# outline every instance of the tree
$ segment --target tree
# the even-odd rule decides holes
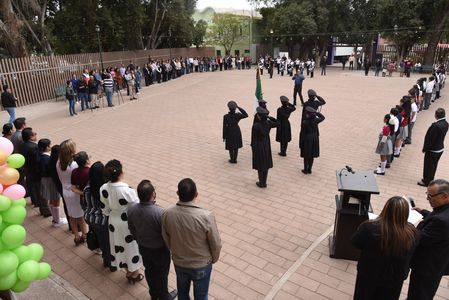
[[[22,34],[23,23],[18,17],[15,13],[13,9],[12,0],[0,0],[0,11],[1,15],[0,24],[0,35],[2,42],[0,43],[4,44],[9,53],[13,57],[22,57],[27,55],[27,50],[25,40]]]
[[[233,45],[247,35],[244,31],[246,31],[247,26],[244,26],[243,22],[244,18],[242,17],[227,13],[221,14],[215,14],[212,25],[208,34],[208,40],[213,43],[219,44],[225,49],[225,53],[229,54],[232,49]]]
[[[207,25],[206,21],[202,20],[199,20],[194,26],[193,40],[193,44],[198,48],[202,46],[204,42],[204,40],[206,33],[207,29]]]

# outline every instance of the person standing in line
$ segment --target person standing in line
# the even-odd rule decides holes
[[[112,78],[111,74],[106,73],[105,75],[105,79],[103,81],[104,89],[108,105],[108,107],[113,107],[113,98],[114,86],[114,82]]]
[[[122,165],[120,161],[113,159],[106,164],[104,173],[108,181],[100,189],[100,200],[103,204],[102,208],[103,214],[109,217],[108,222],[111,258],[111,262],[110,271],[117,271],[117,267],[125,269],[127,279],[130,284],[134,284],[143,280],[144,276],[139,272],[141,265],[141,259],[137,243],[134,237],[130,232],[128,226],[128,215],[127,213],[129,204],[138,202],[138,198],[135,190],[128,186],[129,185],[122,181],[124,175]]]
[[[9,123],[13,124],[16,118],[16,106],[17,98],[12,94],[11,90],[8,85],[3,85],[3,91],[0,97],[1,97],[1,102],[2,106],[8,113],[10,117],[9,119]]]
[[[11,140],[12,137],[14,132],[13,128],[13,124],[9,123],[5,123],[3,126],[2,131],[2,137],[6,138],[10,140]]]
[[[134,71],[128,71],[125,75],[125,79],[127,83],[129,91],[130,101],[137,99],[135,92],[135,80]]]
[[[268,170],[273,167],[271,148],[270,133],[271,128],[279,126],[279,122],[274,118],[268,116],[269,112],[264,108],[259,106],[256,110],[256,118],[259,120],[252,126],[251,143],[253,156],[252,157],[252,168],[257,170],[259,181],[255,184],[261,188],[267,188],[267,180]]]
[[[369,70],[371,66],[371,63],[369,59],[367,58],[365,58],[364,62],[363,66],[364,65],[365,76],[368,76]]]
[[[423,179],[416,184],[422,186],[427,186],[434,178],[437,169],[438,163],[444,151],[444,142],[446,134],[448,130],[448,123],[445,116],[445,110],[442,108],[438,108],[435,113],[435,117],[436,121],[429,127],[425,136],[424,143],[422,151],[425,155],[424,158]]]
[[[149,292],[152,300],[171,300],[176,297],[177,291],[168,292],[168,277],[170,266],[170,253],[162,237],[162,215],[164,211],[162,208],[156,205],[156,192],[154,187],[149,180],[142,180],[137,187],[137,191],[140,202],[131,204],[128,209],[128,227],[131,233],[135,238],[139,247],[139,251],[142,257],[145,270],[145,275],[149,288]]]
[[[285,157],[288,144],[291,140],[291,126],[289,120],[290,114],[296,110],[295,106],[289,103],[289,99],[285,96],[281,96],[280,99],[282,106],[278,108],[277,113],[277,119],[280,123],[280,126],[277,127],[276,134],[276,141],[280,143],[280,151],[278,154]]]
[[[374,172],[375,174],[380,175],[385,175],[385,169],[388,161],[388,157],[393,154],[393,147],[392,134],[394,134],[394,120],[392,120],[390,114],[386,114],[384,117],[384,125],[380,134],[379,135],[379,139],[377,147],[375,152],[380,155],[380,163],[378,167]]]
[[[207,300],[211,274],[212,270],[212,265],[218,261],[220,254],[222,244],[214,214],[212,212],[198,206],[198,194],[195,182],[189,178],[185,178],[179,182],[177,194],[180,200],[175,205],[166,209],[162,216],[162,235],[167,247],[171,250],[173,263],[175,267],[178,295],[178,300],[190,300],[189,293],[191,282],[193,282],[194,296],[195,300]]]
[[[315,90],[309,89],[307,93],[308,95],[308,100],[305,102],[303,104],[302,118],[304,118],[306,113],[306,108],[308,107],[312,107],[314,110],[319,111],[322,109],[320,107],[326,104],[326,101],[320,96],[318,96]]]
[[[322,77],[324,75],[325,77],[326,73],[327,61],[327,56],[325,55],[321,58],[320,62],[321,72]]]
[[[408,136],[405,141],[405,144],[411,144],[412,142],[412,131],[417,118],[418,108],[416,101],[417,100],[419,96],[417,95],[412,95],[411,98],[411,105],[410,120],[408,126]]]
[[[322,114],[318,112],[311,106],[307,106],[305,109],[305,116],[301,122],[301,129],[299,139],[300,155],[303,159],[304,163],[304,167],[301,171],[305,174],[312,174],[312,167],[314,162],[314,158],[318,158],[320,154],[319,141],[319,135],[318,124],[322,122],[325,118]]]
[[[65,83],[67,83],[66,88],[66,99],[68,100],[69,104],[69,110],[70,116],[78,115],[77,114],[75,111],[75,93],[73,87],[72,81],[69,80]]]
[[[309,72],[310,76],[310,78],[313,78],[314,76],[315,63],[314,59],[311,59],[311,61],[308,67]]]
[[[428,201],[433,210],[432,212],[416,207],[415,209],[423,215],[424,219],[417,227],[420,234],[420,238],[410,264],[412,270],[410,275],[410,279],[407,300],[433,300],[443,275],[449,275],[449,182],[445,180],[439,179],[430,182],[426,192]]]
[[[26,122],[26,118],[22,117],[16,118],[13,123],[15,128],[15,132],[13,134],[11,138],[11,141],[14,147],[13,153],[19,153],[21,147],[23,143],[22,134],[22,130],[27,127]]]
[[[230,157],[229,162],[234,164],[237,163],[238,149],[243,147],[242,137],[240,128],[238,124],[240,120],[249,117],[245,110],[239,107],[235,101],[229,101],[227,105],[229,109],[229,113],[223,116],[223,140],[225,143],[225,149],[229,151]],[[237,108],[241,113],[235,113]]]
[[[428,81],[426,84],[425,89],[425,93],[423,103],[424,101],[423,110],[427,110],[428,109],[430,105],[433,92],[435,85],[435,80],[434,76],[430,76],[428,79]]]
[[[357,266],[357,276],[353,300],[380,300],[399,299],[404,280],[407,278],[409,271],[409,264],[418,241],[419,234],[415,227],[407,221],[410,210],[408,200],[404,197],[395,196],[389,199],[382,210],[381,214],[374,220],[363,222],[352,237],[352,242],[353,246],[361,251]]]
[[[88,109],[89,109],[88,93],[88,84],[89,76],[85,77],[83,73],[83,76],[79,79],[78,84],[78,97],[81,103],[81,109],[83,112],[85,108]],[[86,72],[88,71],[86,70],[85,70]]]
[[[292,80],[294,80],[294,86],[293,101],[293,105],[295,106],[297,105],[296,96],[298,93],[300,98],[301,104],[304,104],[304,100],[302,94],[302,86],[303,82],[305,79],[305,77],[299,69],[294,76],[293,75]]]

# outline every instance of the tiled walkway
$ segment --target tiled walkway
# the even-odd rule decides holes
[[[274,142],[274,131],[271,135],[274,165],[269,173],[267,189],[258,189],[255,184],[258,175],[251,167],[250,133],[252,118],[241,121],[245,147],[240,151],[238,165],[230,165],[221,138],[222,115],[226,112],[226,101],[233,100],[252,112],[255,84],[255,71],[236,71],[195,74],[164,84],[143,89],[138,101],[129,102],[113,108],[79,113],[77,117],[68,117],[68,106],[61,102],[40,104],[18,109],[18,116],[26,116],[39,138],[48,137],[56,144],[69,137],[76,141],[78,149],[87,151],[92,157],[92,161],[116,158],[123,162],[126,182],[134,186],[142,179],[149,178],[156,186],[158,204],[165,207],[176,203],[176,183],[185,176],[196,180],[199,191],[199,204],[215,212],[223,241],[223,250],[220,260],[214,267],[210,292],[213,299],[271,299],[268,294],[279,300],[294,299],[352,299],[357,264],[353,262],[329,258],[328,241],[325,234],[333,224],[335,212],[334,196],[337,191],[334,172],[349,164],[356,170],[371,170],[378,164],[378,157],[374,151],[384,115],[412,85],[416,78],[386,78],[364,77],[362,73],[329,69],[326,77],[307,78],[304,84],[304,96],[309,88],[315,89],[327,102],[322,111],[326,118],[320,127],[321,157],[317,159],[311,177],[301,174],[302,162],[299,158],[298,143],[300,112],[291,115],[293,138],[285,158],[277,155],[279,145]],[[55,272],[92,299],[148,299],[147,283],[129,286],[121,272],[111,273],[102,267],[101,259],[83,246],[75,247],[66,228],[51,228],[49,219],[43,219],[30,207],[26,223],[29,241],[40,241],[46,248],[44,260],[50,262]],[[393,195],[412,195],[420,207],[427,207],[423,188],[417,186],[415,182],[421,178],[423,157],[421,150],[424,134],[433,119],[433,112],[437,105],[449,109],[448,98],[445,94],[428,112],[419,114],[414,130],[413,145],[407,146],[386,175],[377,178],[381,194],[371,198],[375,212],[379,212],[386,200]],[[275,76],[271,80],[264,74],[262,85],[268,108],[274,116],[282,93],[291,98],[293,83],[288,77]],[[448,154],[444,154],[439,165],[437,177],[449,178]],[[444,278],[441,283],[436,299],[449,299],[448,279]],[[172,270],[169,279],[171,287],[175,287],[175,276]],[[282,277],[290,269],[288,278]]]

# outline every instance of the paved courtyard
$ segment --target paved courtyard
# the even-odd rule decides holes
[[[311,176],[302,175],[298,144],[300,111],[291,115],[293,139],[289,146],[287,158],[278,156],[279,146],[271,133],[274,168],[269,171],[267,189],[256,188],[257,172],[251,169],[250,137],[252,117],[241,121],[244,145],[236,165],[230,165],[222,140],[222,115],[227,112],[226,103],[233,100],[252,113],[255,84],[255,71],[234,71],[194,74],[166,83],[143,89],[138,101],[129,102],[125,96],[125,104],[93,111],[79,112],[77,117],[69,117],[67,104],[61,101],[34,105],[18,109],[18,116],[27,116],[27,122],[38,134],[38,138],[48,137],[56,144],[69,137],[76,141],[78,150],[86,150],[92,157],[91,161],[118,159],[124,164],[125,181],[135,187],[141,179],[149,179],[155,184],[158,204],[164,207],[177,203],[176,189],[179,179],[190,177],[196,181],[199,192],[199,205],[214,211],[223,242],[223,248],[220,260],[214,267],[210,291],[211,299],[352,299],[356,272],[356,262],[329,258],[327,236],[331,232],[334,220],[336,186],[335,171],[349,164],[356,170],[374,170],[379,158],[374,152],[384,115],[408,90],[418,77],[400,78],[364,77],[360,71],[345,71],[330,68],[325,78],[316,73],[315,78],[307,78],[304,83],[304,96],[309,88],[315,89],[327,102],[322,111],[327,118],[320,126],[321,156],[316,162]],[[28,208],[29,216],[25,224],[28,230],[28,241],[40,241],[46,249],[44,259],[52,265],[54,272],[86,296],[93,299],[149,299],[146,282],[130,286],[121,272],[111,273],[102,267],[101,259],[84,246],[76,247],[66,228],[52,228],[49,220],[40,218],[35,209]],[[409,195],[414,197],[418,206],[429,208],[423,189],[415,184],[421,178],[423,157],[421,150],[424,135],[433,118],[433,112],[438,105],[449,110],[447,89],[443,93],[443,97],[426,112],[420,113],[414,129],[413,144],[405,147],[400,158],[396,160],[385,176],[376,177],[381,194],[372,198],[373,208],[378,213],[387,199],[394,195]],[[279,103],[279,96],[284,94],[291,98],[293,83],[289,77],[274,76],[271,81],[265,73],[262,77],[263,96],[268,102],[268,108],[274,116]],[[436,177],[449,178],[449,154],[443,154]],[[443,278],[435,299],[449,299],[448,278]],[[172,269],[169,278],[170,287],[175,287],[175,275]],[[403,300],[408,287],[406,282],[403,289]],[[6,120],[6,114],[2,112],[1,117]]]

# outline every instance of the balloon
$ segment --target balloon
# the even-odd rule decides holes
[[[24,197],[26,193],[26,191],[24,187],[22,185],[18,184],[14,184],[10,186],[3,191],[3,195],[10,198],[12,200],[17,200]]]
[[[26,210],[24,207],[20,206],[13,206],[8,209],[8,210],[3,212],[2,214],[3,218],[3,221],[8,223],[11,224],[22,224],[26,216]]]
[[[2,195],[0,195],[0,212],[3,211],[8,210],[11,205],[11,203],[10,199]]]
[[[21,167],[24,165],[25,161],[25,159],[23,155],[19,154],[16,153],[9,156],[6,161],[9,167],[16,169]]]
[[[0,169],[0,184],[7,185],[11,185],[17,183],[18,180],[20,176],[19,172],[15,169],[11,168],[3,168],[5,169]]]
[[[24,291],[29,287],[30,283],[25,281],[17,280],[17,281],[13,287],[11,287],[11,290],[14,292],[19,293]]]
[[[0,184],[0,193],[2,193],[4,188],[3,189],[3,185]]]
[[[17,266],[19,265],[19,261],[17,257],[13,252],[6,250],[5,250],[0,253],[0,266],[1,264],[0,273],[0,277],[6,276],[7,275],[16,270]]]
[[[0,137],[0,151],[4,152],[7,156],[11,154],[13,152],[14,148],[13,144],[12,143],[9,139],[2,137]]]
[[[36,243],[33,243],[28,245],[29,253],[29,260],[32,260],[38,262],[42,257],[44,253],[44,249],[43,248],[40,244]]]
[[[0,244],[2,244],[1,241],[2,243],[1,238],[1,234],[5,228],[9,226],[7,223],[2,222],[1,224],[0,222]]]
[[[2,252],[4,247],[2,242],[0,238],[0,252],[1,254],[1,250]],[[0,233],[1,233],[1,232],[0,231]]]
[[[4,229],[1,235],[2,241],[6,249],[12,249],[17,247],[21,245],[24,241],[26,237],[26,231],[24,227],[20,225],[11,225]],[[0,262],[0,266],[2,265]]]
[[[20,206],[25,207],[27,203],[26,199],[24,198],[23,198],[16,200],[10,202],[12,202],[12,206]]]
[[[6,164],[5,163],[8,158],[8,155],[2,151],[0,151],[0,165]]]
[[[39,264],[39,273],[37,279],[41,280],[46,279],[47,279],[51,271],[51,267],[48,263],[42,262],[40,263]]]
[[[30,251],[28,247],[24,245],[22,245],[18,247],[12,250],[11,250],[17,257],[19,261],[19,265],[20,264],[30,259]]]
[[[0,277],[0,291],[4,291],[9,289],[14,286],[14,285],[17,281],[17,273],[15,269],[14,271],[7,275],[2,277]]]
[[[30,282],[36,279],[39,273],[39,265],[36,261],[30,260],[24,262],[20,265],[19,266],[17,270],[17,277],[21,280]]]

